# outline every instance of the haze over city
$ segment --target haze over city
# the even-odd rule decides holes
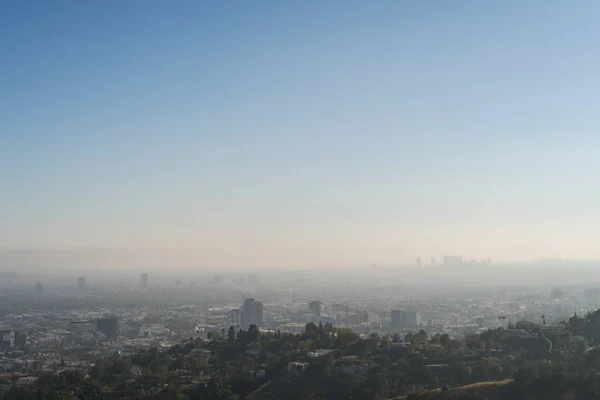
[[[600,178],[598,122],[598,21],[600,5],[593,1],[576,2],[508,1],[494,3],[416,2],[305,1],[301,2],[179,2],[176,6],[162,2],[44,2],[18,1],[3,5],[0,111],[0,245],[0,266],[9,269],[23,249],[36,254],[27,265],[114,268],[171,265],[192,268],[308,268],[411,264],[417,259],[456,254],[501,262],[556,257],[584,260],[600,258],[596,239],[600,233],[599,190],[595,182]],[[66,253],[45,259],[40,250]]]
[[[0,400],[580,400],[600,399],[600,134],[600,1],[525,0],[469,1],[413,0],[152,0],[13,0],[0,4]]]

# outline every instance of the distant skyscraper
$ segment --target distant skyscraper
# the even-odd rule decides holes
[[[230,311],[229,316],[229,322],[232,326],[237,327],[242,327],[243,325],[243,311],[240,309],[234,309]]]
[[[43,293],[43,285],[41,283],[37,283],[35,286],[34,290],[35,294],[42,295]]]
[[[244,304],[242,308],[243,312],[243,328],[246,329],[251,325],[261,326],[263,322],[263,304],[253,298],[246,298]]]
[[[323,302],[322,302],[319,300],[314,300],[309,303],[309,310],[311,310],[315,315],[320,316],[323,311]]]
[[[140,285],[142,290],[145,291],[148,289],[148,274],[146,273],[142,273],[140,276]]]
[[[456,256],[444,256],[443,259],[443,265],[458,265],[463,264],[463,260],[462,256],[458,256],[454,255]],[[432,262],[433,264],[433,260],[432,258]]]
[[[416,263],[417,267],[422,267],[422,261],[420,257],[419,256],[416,260]]]
[[[397,328],[416,328],[420,323],[420,315],[418,312],[409,310],[392,310],[391,315],[391,321],[392,327]]]
[[[431,265],[435,265],[435,258],[433,257],[431,257]]]
[[[1,329],[0,332],[0,349],[5,350],[12,348],[14,345],[14,331],[10,329],[6,328],[7,329]]]
[[[83,292],[85,290],[86,286],[86,279],[83,277],[79,277],[77,280],[77,284],[78,290]]]
[[[415,328],[420,325],[420,314],[416,311],[406,311],[404,315],[404,323],[406,328]]]

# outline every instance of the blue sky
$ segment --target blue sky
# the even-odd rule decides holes
[[[196,262],[223,265],[352,265],[369,262],[393,263],[448,254],[505,259],[556,256],[587,258],[600,256],[593,238],[600,234],[600,185],[600,111],[600,49],[600,4],[596,1],[561,2],[512,0],[499,2],[449,1],[150,1],[6,1],[0,7],[0,244],[9,247],[97,246],[190,249]]]

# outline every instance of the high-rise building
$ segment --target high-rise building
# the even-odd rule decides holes
[[[43,285],[41,283],[37,283],[34,288],[34,293],[38,295],[42,295],[43,293]]]
[[[77,284],[78,290],[82,292],[85,291],[86,285],[86,281],[85,277],[79,277],[77,280]]]
[[[316,300],[309,302],[309,310],[313,312],[315,315],[320,316],[323,311],[323,302],[322,302],[319,300]]]
[[[431,257],[431,265],[435,265],[435,258],[433,257]]]
[[[117,338],[119,333],[119,329],[118,318],[115,316],[107,316],[109,317],[99,318],[96,322],[98,331],[106,335],[107,338]]]
[[[355,312],[351,313],[346,316],[346,321],[348,325],[354,326],[369,322],[369,314],[367,311],[363,310],[358,310]]]
[[[242,309],[243,313],[242,323],[242,327],[247,330],[250,325],[262,326],[263,321],[263,304],[253,298],[247,298],[244,302]]]
[[[418,312],[410,310],[392,310],[391,315],[391,321],[392,327],[397,328],[416,328],[420,323],[420,315]]]
[[[462,256],[444,256],[443,259],[443,264],[446,265],[458,265],[463,263],[463,259]]]
[[[0,329],[0,349],[5,350],[14,347],[14,331],[10,329],[6,328],[4,329]]]
[[[420,325],[420,315],[417,311],[413,311],[409,310],[404,312],[404,326],[407,328],[415,328]]]
[[[422,267],[422,261],[420,257],[419,256],[416,260],[416,263],[417,267]]]
[[[331,306],[332,311],[335,312],[344,312],[346,313],[350,312],[350,308],[347,304],[343,304],[335,303]]]
[[[229,322],[231,325],[235,327],[239,327],[243,326],[243,311],[240,309],[234,309],[229,312],[228,318],[229,316]]]
[[[148,274],[146,273],[142,273],[140,276],[140,285],[142,290],[145,291],[148,289]]]
[[[94,332],[97,328],[97,323],[93,320],[74,320],[69,322],[69,324],[64,328],[69,332],[80,334],[86,332]]]

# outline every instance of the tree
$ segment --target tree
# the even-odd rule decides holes
[[[429,383],[429,389],[435,389],[439,388],[440,384],[440,381],[438,377],[436,376],[432,376]]]
[[[348,350],[350,354],[355,356],[362,357],[367,353],[368,349],[368,345],[367,341],[358,339],[359,340],[349,345]]]
[[[435,335],[430,338],[430,344],[435,345],[439,345],[440,343],[440,339],[442,335],[440,333],[436,333]]]
[[[180,356],[176,357],[171,367],[172,370],[185,370],[186,368],[186,364],[185,357],[182,355],[178,355]]]
[[[131,369],[132,367],[132,363],[130,359],[118,359],[113,362],[112,369],[112,373],[117,374],[124,374],[128,373]]]
[[[546,337],[544,333],[541,333],[538,335],[539,339],[540,353],[543,357],[544,356],[551,352],[553,347],[552,341]]]
[[[381,340],[379,345],[380,349],[384,352],[387,352],[390,348],[390,343],[388,338],[385,338]]]
[[[421,329],[418,333],[413,336],[413,343],[417,345],[422,345],[426,343],[427,341],[427,333],[424,331],[426,330]]]
[[[442,334],[440,338],[440,343],[444,348],[448,349],[450,344],[450,340],[451,340],[448,334]]]
[[[584,337],[580,336],[575,336],[571,338],[571,347],[573,351],[576,356],[580,357],[584,356],[588,346],[586,341]]]
[[[319,333],[319,327],[315,324],[312,322],[306,324],[304,331],[304,337],[312,339],[317,338]]]
[[[462,343],[460,340],[452,339],[451,339],[448,344],[448,349],[453,350],[458,350],[462,347]]]
[[[206,384],[203,383],[197,386],[193,392],[191,398],[195,399],[210,400],[233,399],[234,396],[230,388],[218,377],[211,377]]]
[[[466,335],[465,338],[465,344],[467,348],[472,349],[479,349],[481,346],[480,339],[479,335]]]
[[[100,363],[96,363],[96,364],[90,371],[90,377],[94,380],[98,381],[102,379],[104,376],[104,369],[102,364]]]
[[[592,341],[596,343],[600,343],[600,310],[587,314],[585,320],[586,318],[584,329],[584,336],[588,341]]]
[[[516,323],[515,326],[516,329],[520,329],[524,330],[528,332],[533,332],[537,325],[530,321],[521,320]]]
[[[236,339],[236,333],[235,329],[233,325],[231,325],[227,333],[227,339],[228,343],[234,343]]]
[[[539,369],[536,364],[528,363],[520,367],[514,375],[514,379],[517,384],[521,386],[527,386],[531,384],[539,375]]]
[[[255,325],[253,324],[249,326],[248,333],[248,337],[249,343],[260,343],[261,334],[259,328]]]
[[[575,314],[575,315],[570,318],[568,324],[570,330],[573,334],[575,336],[583,336],[585,328],[586,322],[585,318],[580,317]]]
[[[343,346],[354,342],[358,341],[359,337],[355,332],[348,328],[336,328],[336,339],[339,344]]]

